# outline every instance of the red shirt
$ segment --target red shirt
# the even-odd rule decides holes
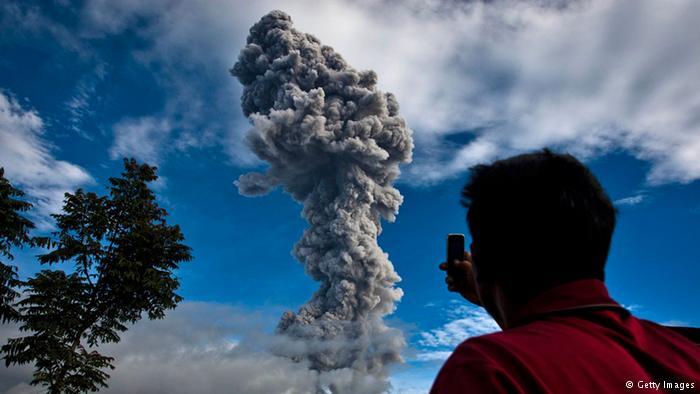
[[[431,390],[431,394],[461,393],[605,393],[662,392],[679,391],[682,383],[684,392],[700,392],[700,347],[678,333],[652,322],[636,318],[609,297],[603,281],[586,279],[564,284],[537,296],[521,309],[512,326],[504,331],[468,339],[459,345],[440,370]]]

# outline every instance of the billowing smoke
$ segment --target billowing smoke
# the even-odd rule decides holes
[[[281,341],[276,353],[308,364],[321,375],[322,385],[334,392],[378,392],[386,389],[387,365],[400,360],[404,339],[400,331],[386,326],[382,317],[392,312],[403,292],[394,285],[400,280],[387,256],[377,244],[382,219],[393,221],[403,198],[392,184],[399,174],[399,164],[410,162],[413,146],[411,132],[398,113],[398,105],[394,95],[376,90],[377,75],[372,71],[358,71],[349,66],[331,47],[322,45],[318,39],[293,28],[291,18],[281,11],[272,11],[252,27],[247,42],[231,72],[243,84],[242,109],[253,125],[248,136],[248,143],[256,155],[270,164],[266,172],[243,174],[236,182],[241,194],[251,196],[262,195],[279,186],[304,205],[303,215],[310,224],[292,252],[304,264],[307,274],[320,283],[320,288],[296,314],[289,312],[283,315],[278,327],[279,334],[291,340]]]

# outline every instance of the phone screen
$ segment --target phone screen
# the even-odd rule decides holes
[[[452,233],[454,234],[448,234],[447,241],[447,263],[448,269],[454,264],[454,260],[464,260],[465,244],[465,239],[464,234]]]

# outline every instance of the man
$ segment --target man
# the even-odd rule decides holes
[[[579,393],[662,391],[700,391],[700,347],[673,330],[635,317],[609,297],[604,282],[604,269],[615,224],[615,210],[609,198],[591,172],[572,156],[545,151],[518,156],[473,168],[471,178],[463,191],[463,203],[468,209],[467,220],[473,243],[463,261],[456,261],[450,268],[444,263],[439,267],[447,272],[446,282],[449,290],[458,292],[472,303],[483,306],[504,331],[469,339],[459,345],[440,371],[431,390],[433,394],[458,393]]]

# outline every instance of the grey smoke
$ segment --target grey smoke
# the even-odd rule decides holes
[[[411,132],[398,112],[398,103],[393,95],[376,90],[377,76],[373,71],[358,71],[349,66],[340,55],[313,36],[294,29],[290,16],[280,11],[272,11],[252,27],[245,46],[231,72],[243,84],[242,109],[253,125],[247,137],[249,146],[256,155],[270,165],[265,172],[244,174],[235,182],[241,194],[251,196],[263,195],[280,186],[304,206],[303,215],[310,224],[292,252],[304,264],[307,274],[320,283],[320,288],[298,313],[285,312],[278,326],[280,341],[274,353],[309,364],[310,368],[320,373],[319,384],[335,392],[379,392],[387,389],[387,366],[401,360],[400,353],[406,342],[399,330],[388,327],[383,321],[384,316],[393,312],[403,292],[394,285],[400,280],[386,254],[377,243],[382,218],[393,222],[403,198],[393,184],[399,173],[399,164],[410,162],[413,148]]]

